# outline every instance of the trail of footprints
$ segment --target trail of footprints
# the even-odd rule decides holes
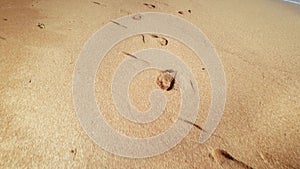
[[[214,161],[218,163],[222,168],[227,169],[235,168],[246,169],[253,169],[253,168],[241,161],[237,159],[231,155],[226,151],[221,149],[214,149],[209,155],[210,158]],[[149,36],[155,39],[156,39],[161,46],[165,46],[168,45],[168,40],[164,37],[152,34]],[[144,3],[142,4],[150,9],[152,9],[156,8],[156,5],[151,4],[147,3]],[[131,18],[138,21],[142,19],[142,16],[140,15],[136,15],[138,16],[134,16]],[[111,22],[115,24],[124,28],[128,28],[126,26],[119,23],[111,20]],[[146,43],[146,35],[142,34],[142,42],[145,43]],[[177,12],[181,15],[184,15],[185,12],[183,11],[179,11]],[[95,4],[104,6],[104,5],[94,1],[93,3]],[[135,58],[135,57],[128,53],[123,53],[125,54]],[[192,13],[190,9],[188,9],[187,12],[191,14]],[[202,131],[202,128],[198,128],[201,129]]]

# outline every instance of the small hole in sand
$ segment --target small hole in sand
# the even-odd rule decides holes
[[[183,15],[183,11],[178,11],[179,14]]]

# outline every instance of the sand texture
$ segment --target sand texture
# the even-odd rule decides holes
[[[124,1],[94,0],[75,0],[71,1],[51,0],[0,0],[0,7],[0,168],[198,168],[203,169],[226,168],[246,168],[295,169],[300,168],[300,17],[300,6],[275,0],[262,0],[240,1],[236,0],[208,1],[150,0],[144,1],[128,0]],[[74,68],[79,54],[88,38],[104,25],[119,17],[130,14],[149,11],[170,13],[183,18],[200,28],[207,36],[215,48],[224,67],[226,78],[226,107],[221,121],[213,136],[204,144],[198,144],[200,126],[204,124],[210,104],[211,88],[207,71],[204,65],[191,50],[176,40],[169,37],[158,38],[148,34],[131,37],[117,44],[105,57],[98,70],[95,82],[95,96],[103,115],[114,129],[129,136],[146,137],[158,134],[169,128],[177,118],[180,108],[180,92],[176,82],[170,91],[164,91],[168,99],[165,111],[157,121],[149,124],[141,125],[124,120],[115,108],[110,91],[113,74],[121,61],[131,53],[141,49],[156,48],[168,50],[180,57],[191,69],[198,84],[201,101],[198,117],[191,132],[175,147],[163,154],[149,158],[139,159],[124,158],[107,152],[98,146],[85,134],[76,115],[72,95],[72,81]],[[141,111],[146,111],[150,106],[148,99],[149,93],[154,89],[161,89],[156,85],[160,70],[152,69],[139,74],[132,80],[129,90],[130,99],[134,106]]]

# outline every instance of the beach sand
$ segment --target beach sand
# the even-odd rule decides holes
[[[97,0],[93,1],[27,0],[22,1],[12,0],[1,0],[0,5],[0,123],[0,168],[272,168],[277,169],[300,168],[300,24],[300,6],[275,0],[264,0],[242,1],[233,0],[215,1],[188,1],[168,0],[162,2],[157,0],[141,1],[130,0],[122,1]],[[213,136],[204,144],[198,143],[200,130],[195,126],[186,137],[175,147],[160,155],[148,158],[136,159],[121,157],[107,152],[98,146],[86,135],[77,118],[72,97],[72,81],[75,64],[85,43],[92,34],[111,21],[120,17],[139,12],[163,12],[173,14],[183,18],[200,28],[206,35],[214,46],[224,67],[226,78],[226,105],[223,117]],[[201,101],[196,125],[203,126],[209,109],[211,90],[208,74],[203,64],[192,51],[174,39],[167,37],[169,43],[163,47],[157,39],[145,34],[143,43],[142,36],[135,36],[125,40],[115,46],[105,57],[99,68],[95,82],[95,96],[103,115],[114,129],[129,136],[148,137],[164,132],[178,118],[180,95],[176,82],[173,90],[165,91],[168,101],[164,114],[155,122],[142,126],[126,121],[117,112],[110,94],[110,86],[113,74],[118,65],[126,56],[122,51],[132,53],[138,50],[152,47],[168,50],[180,57],[191,69],[199,85]],[[146,111],[150,106],[147,98],[152,89],[159,89],[155,82],[160,71],[152,69],[142,72],[135,77],[130,85],[129,94],[133,105],[142,111]],[[144,2],[155,6],[146,6]]]

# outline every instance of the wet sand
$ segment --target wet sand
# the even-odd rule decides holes
[[[0,5],[0,158],[0,168],[252,168],[300,168],[300,122],[300,30],[300,6],[275,0],[253,1],[244,1],[228,0],[216,2],[208,1],[146,1],[81,1],[31,1],[1,0]],[[150,158],[140,159],[124,158],[108,153],[96,145],[84,132],[78,121],[72,99],[72,81],[74,66],[84,44],[92,34],[105,24],[124,15],[148,11],[169,13],[182,17],[199,27],[207,36],[215,47],[225,70],[227,87],[226,108],[222,119],[214,135],[204,144],[198,144],[199,128],[194,127],[181,143],[164,154]],[[142,126],[125,121],[115,110],[110,93],[111,78],[118,64],[126,57],[121,51],[130,53],[137,50],[151,47],[165,49],[177,54],[192,70],[199,85],[201,101],[199,115],[194,125],[203,126],[209,109],[211,89],[207,72],[204,66],[191,51],[177,41],[168,37],[168,44],[164,46],[155,38],[147,35],[128,38],[116,46],[108,54],[100,65],[95,84],[96,97],[104,116],[116,130],[129,136],[144,137],[155,135],[170,127],[178,115],[180,94],[175,83],[174,90],[165,93],[169,99],[163,116],[152,124]],[[159,88],[156,84],[157,70],[149,70],[140,74],[133,80],[129,90],[132,102],[140,111],[145,111],[150,105],[147,99],[152,89]]]

